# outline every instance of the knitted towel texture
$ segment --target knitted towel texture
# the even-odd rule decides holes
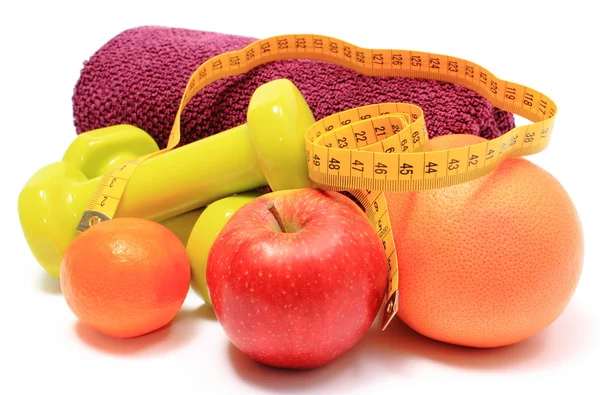
[[[449,83],[422,79],[365,76],[337,65],[313,60],[298,59],[278,61],[259,66],[242,75],[225,78],[207,86],[194,97],[183,112],[181,123],[181,146],[246,122],[246,112],[250,98],[257,87],[274,79],[287,78],[295,84],[303,95],[317,120],[334,113],[363,105],[385,102],[405,102],[420,106],[423,110],[430,137],[456,133],[476,134],[489,139],[500,135],[515,127],[513,115],[498,109],[480,95],[461,86]],[[203,62],[220,53],[242,49],[257,38],[218,33],[160,26],[142,26],[124,31],[111,39],[84,63],[73,93],[73,116],[77,134],[98,128],[120,124],[132,124],[148,132],[162,148],[166,146],[169,134],[186,85],[191,75]]]

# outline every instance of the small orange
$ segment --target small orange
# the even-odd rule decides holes
[[[385,192],[399,261],[399,316],[409,327],[430,338],[459,345],[475,347],[493,347],[513,344],[531,337],[551,324],[565,309],[578,284],[583,264],[583,237],[582,226],[575,207],[567,192],[557,180],[545,170],[524,158],[507,158],[492,173],[472,181],[440,189],[410,192]],[[485,141],[482,137],[456,134],[431,139],[423,150],[428,151],[460,147]]]
[[[159,223],[139,218],[116,218],[93,226],[78,236],[67,249],[61,265],[60,284],[68,306],[82,323],[107,335],[118,338],[136,337],[156,330],[168,324],[176,315],[184,302],[189,288],[191,275],[190,262],[184,246],[174,233]]]

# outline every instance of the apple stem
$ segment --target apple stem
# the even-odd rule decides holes
[[[284,223],[279,212],[273,203],[271,203],[268,208],[268,209],[271,213],[275,219],[279,226],[282,232],[283,233],[287,233]]]

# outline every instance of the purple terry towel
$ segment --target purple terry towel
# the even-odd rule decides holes
[[[489,138],[496,137],[515,127],[513,115],[498,109],[477,93],[455,84],[430,80],[390,77],[369,77],[333,64],[311,60],[299,59],[274,62],[259,66],[242,75],[225,78],[210,85],[198,93],[185,109],[181,120],[182,145],[228,129],[245,122],[248,103],[255,89],[262,84],[278,78],[288,78],[299,88],[317,120],[337,112],[363,105],[389,101],[405,102],[417,105],[423,109],[430,137],[454,133],[467,133]],[[142,26],[124,31],[111,39],[85,62],[74,90],[73,101],[74,123],[78,134],[94,129],[123,123],[135,125],[149,133],[157,142],[161,148],[165,147],[184,89],[193,71],[208,59],[221,53],[241,49],[257,39],[228,34],[158,26]]]

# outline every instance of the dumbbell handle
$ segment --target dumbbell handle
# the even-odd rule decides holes
[[[114,217],[134,216],[159,221],[169,218],[205,205],[220,198],[240,192],[258,188],[267,185],[267,181],[261,169],[258,157],[250,141],[247,123],[229,130],[150,158],[140,164],[130,178]],[[90,198],[93,190],[88,190]]]

